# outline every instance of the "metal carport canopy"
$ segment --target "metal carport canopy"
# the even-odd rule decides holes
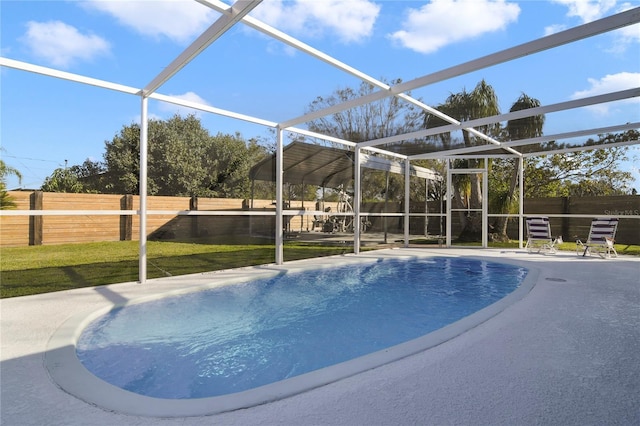
[[[354,151],[295,141],[283,148],[283,181],[292,184],[307,184],[330,188],[336,188],[351,181],[354,173]],[[402,162],[367,154],[361,154],[361,167],[404,174],[404,166]],[[251,168],[249,174],[250,180],[275,181],[275,155],[270,155]],[[432,180],[442,180],[441,176],[436,172],[430,169],[411,165],[410,174],[422,178]]]

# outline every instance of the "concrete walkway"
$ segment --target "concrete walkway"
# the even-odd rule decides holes
[[[163,419],[131,416],[110,412],[88,404],[64,392],[51,380],[43,363],[44,352],[53,333],[72,315],[139,297],[184,287],[184,278],[156,280],[144,285],[130,283],[0,300],[1,330],[1,425],[7,425],[385,425],[640,425],[640,259],[624,257],[606,260],[595,257],[583,258],[567,252],[549,256],[528,254],[521,250],[435,249],[401,249],[376,252],[384,255],[407,254],[460,255],[504,259],[539,271],[538,282],[529,294],[494,317],[465,333],[429,350],[298,395],[252,408],[210,416]],[[203,275],[221,280],[239,271]],[[238,273],[253,273],[254,267]]]

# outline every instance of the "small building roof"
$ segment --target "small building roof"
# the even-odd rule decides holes
[[[283,166],[284,182],[295,184],[307,184],[330,188],[334,188],[348,183],[353,179],[354,169],[354,151],[338,148],[295,141],[283,148]],[[362,167],[400,174],[404,173],[404,162],[362,153],[361,160]],[[275,181],[275,154],[272,154],[252,167],[249,173],[250,180]],[[431,180],[442,180],[441,176],[433,170],[412,165],[410,171],[411,175]]]

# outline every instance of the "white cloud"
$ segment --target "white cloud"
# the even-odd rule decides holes
[[[162,102],[159,105],[159,110],[172,115],[177,114],[184,116],[191,114],[198,116],[200,116],[200,110],[190,108],[170,103]],[[185,101],[205,105],[209,105],[209,103],[194,92],[190,91],[180,95],[171,95],[169,96]]]
[[[616,38],[614,44],[615,45],[609,50],[616,53],[624,53],[629,45],[640,43],[640,24],[629,25],[614,32]],[[637,5],[629,3],[623,3],[617,12],[619,13],[635,7]]]
[[[584,90],[575,92],[570,99],[577,99],[613,92],[634,88],[640,86],[640,73],[621,72],[616,74],[609,74],[599,79],[589,78],[588,81],[590,87]],[[588,108],[599,114],[604,115],[609,114],[613,105],[628,104],[640,104],[640,100],[635,98],[615,102],[591,106]]]
[[[148,113],[147,115],[147,119],[150,120],[156,120],[160,121],[165,119],[164,118],[158,115],[152,113]],[[134,116],[131,120],[131,124],[138,124],[138,126],[141,122],[141,115],[139,114]]]
[[[121,24],[130,28],[141,34],[152,37],[164,37],[181,44],[189,42],[201,33],[216,20],[218,13],[193,1],[175,0],[152,1],[93,0],[80,2],[80,5],[87,9],[109,14],[116,18]]]
[[[434,0],[418,9],[409,9],[406,19],[403,24],[403,29],[390,35],[391,39],[395,40],[403,46],[421,53],[432,53],[449,44],[476,37],[485,33],[503,30],[508,24],[516,21],[520,12],[520,7],[514,3],[508,3],[504,0],[476,0],[472,1],[458,0]]]
[[[566,25],[560,24],[556,24],[545,27],[544,32],[544,36],[546,36],[557,33],[566,29]]]
[[[583,23],[587,23],[615,13],[619,13],[637,6],[629,2],[617,3],[617,0],[552,0],[553,2],[564,5],[568,8],[567,17],[577,17]],[[612,53],[620,54],[625,52],[629,45],[636,43],[640,43],[640,24],[627,26],[612,32],[615,38],[612,47],[605,49]],[[550,26],[545,28],[545,35],[564,29],[564,25],[559,24]]]
[[[293,2],[285,2],[281,0],[265,1],[251,13],[252,16],[282,31],[298,35],[303,34],[307,36],[319,37],[328,32],[337,35],[342,42],[348,43],[361,41],[371,35],[376,20],[380,11],[380,6],[368,0],[297,0]]]
[[[622,43],[622,44],[626,45],[634,43],[640,43],[640,24],[633,24],[635,25],[628,26],[620,29],[616,34],[618,37],[618,43]]]
[[[584,23],[591,22],[604,16],[611,9],[616,6],[616,0],[551,0],[557,3],[564,5],[568,8],[567,16],[572,17],[577,17]]]
[[[293,57],[297,54],[297,50],[291,46],[282,44],[274,40],[267,40],[267,45],[266,50],[269,54],[278,55],[283,55],[289,57]]]
[[[40,22],[30,21],[27,24],[27,31],[21,39],[35,56],[39,57],[58,67],[67,68],[74,62],[78,60],[90,60],[97,56],[110,53],[110,45],[105,39],[93,34],[83,34],[74,27],[59,21]]]

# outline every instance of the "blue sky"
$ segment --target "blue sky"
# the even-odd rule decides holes
[[[265,0],[251,15],[373,77],[387,80],[401,78],[406,81],[640,5],[640,1],[598,1],[576,0],[533,1],[446,0],[431,1],[317,0],[293,1]],[[1,56],[138,88],[144,87],[219,16],[196,1],[61,1],[1,0],[0,5]],[[102,160],[104,145],[125,126],[140,119],[140,101],[137,97],[2,67],[1,71],[0,132],[3,160],[23,174],[22,184],[10,177],[8,187],[38,188],[55,168],[81,164],[85,159]],[[239,23],[157,91],[162,94],[176,96],[275,122],[300,116],[317,96],[327,96],[338,88],[357,87],[360,81]],[[473,88],[483,77],[496,90],[504,113],[523,92],[546,105],[605,92],[640,86],[640,25],[636,25],[432,85],[412,92],[429,105],[438,105],[451,93]],[[637,98],[573,112],[547,114],[546,134],[612,125],[640,120],[640,102]],[[265,127],[201,113],[202,124],[213,134],[239,132],[246,138],[271,136]],[[168,118],[180,110],[152,99],[149,104],[151,117]],[[636,175],[636,187],[640,190],[639,159],[624,166]],[[640,157],[637,147],[631,154]]]

